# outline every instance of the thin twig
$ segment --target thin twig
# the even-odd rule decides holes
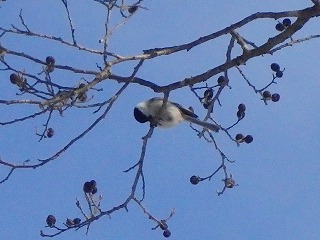
[[[77,46],[77,45],[75,37],[75,31],[72,21],[69,10],[67,0],[62,0],[62,2],[64,5],[67,13],[69,24],[69,25],[71,32],[73,43],[73,45]]]

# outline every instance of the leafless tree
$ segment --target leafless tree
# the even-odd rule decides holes
[[[8,127],[26,122],[31,119],[45,117],[42,127],[35,132],[39,137],[39,142],[54,137],[55,131],[50,125],[54,113],[58,112],[61,116],[66,112],[76,108],[82,111],[94,111],[95,120],[88,126],[83,128],[81,133],[75,136],[65,145],[52,154],[43,159],[30,159],[16,162],[0,159],[1,168],[6,169],[8,174],[3,175],[0,183],[4,184],[12,176],[13,172],[39,168],[45,165],[49,165],[74,144],[82,139],[106,117],[122,93],[131,85],[138,84],[155,92],[163,95],[164,99],[170,99],[170,94],[183,88],[188,89],[193,93],[196,101],[200,101],[207,112],[203,120],[217,124],[220,126],[219,134],[225,134],[234,144],[238,145],[252,142],[253,136],[239,134],[234,136],[228,131],[245,118],[245,104],[240,104],[237,110],[229,115],[237,116],[233,124],[227,126],[222,122],[216,122],[213,116],[216,106],[220,104],[220,97],[222,92],[231,87],[232,81],[228,74],[231,69],[236,69],[247,84],[253,90],[253,94],[258,94],[264,103],[275,102],[279,100],[279,94],[269,92],[268,87],[275,84],[277,80],[283,76],[284,69],[274,62],[271,66],[272,78],[262,87],[257,87],[254,82],[250,81],[243,70],[247,62],[265,55],[272,55],[289,47],[312,39],[319,38],[320,35],[309,35],[296,39],[295,34],[301,30],[309,20],[320,16],[320,5],[318,1],[312,1],[311,6],[300,10],[276,12],[261,12],[255,13],[218,31],[209,33],[189,42],[183,42],[179,45],[163,47],[155,46],[151,49],[145,49],[133,55],[122,55],[118,53],[109,51],[109,41],[116,31],[121,31],[123,25],[129,21],[134,21],[133,16],[149,11],[144,5],[143,0],[135,1],[105,0],[94,0],[89,4],[98,4],[106,10],[105,33],[100,41],[102,49],[95,49],[80,45],[77,40],[76,27],[73,21],[73,9],[69,7],[67,0],[60,0],[66,12],[70,38],[61,37],[47,34],[45,30],[41,31],[34,30],[25,19],[22,9],[17,17],[20,21],[20,25],[0,26],[0,74],[2,81],[10,80],[16,87],[18,93],[10,99],[0,99],[1,107],[7,111],[18,111],[16,106],[22,105],[31,110],[30,114],[17,118],[0,122],[1,127]],[[145,182],[143,168],[148,142],[157,126],[151,124],[149,130],[142,139],[140,156],[134,165],[128,168],[125,172],[135,171],[135,176],[132,183],[132,189],[121,203],[109,209],[101,209],[100,204],[102,199],[95,194],[96,182],[87,182],[84,186],[89,212],[77,201],[76,205],[83,216],[83,220],[75,219],[69,219],[61,228],[56,225],[54,216],[48,216],[47,223],[56,232],[48,234],[41,230],[41,237],[52,237],[73,229],[86,227],[88,232],[91,224],[102,217],[108,217],[121,209],[127,209],[127,205],[131,202],[137,204],[150,220],[155,222],[155,228],[162,228],[166,237],[170,235],[167,221],[175,214],[173,209],[165,219],[159,219],[150,213],[143,204],[145,197]],[[194,76],[184,78],[166,85],[160,85],[150,80],[139,77],[139,72],[147,61],[166,55],[169,57],[184,50],[192,56],[191,49],[214,42],[225,35],[229,38],[225,50],[225,59],[221,59],[221,63]],[[31,38],[35,41],[42,40],[68,48],[75,52],[79,51],[95,56],[100,59],[100,63],[93,67],[79,68],[69,65],[61,65],[56,61],[55,56],[48,56],[44,59],[12,48],[5,39],[8,36],[23,40]],[[211,144],[221,157],[221,161],[211,174],[207,176],[191,176],[190,183],[196,184],[214,177],[219,171],[225,175],[218,196],[237,185],[228,169],[228,165],[233,163],[221,149],[215,137],[216,133],[190,125],[195,134],[205,142]],[[260,39],[261,44],[255,43],[240,33],[243,27],[250,28],[251,24],[259,20],[270,21],[278,31],[274,33],[268,33]],[[129,76],[115,74],[113,69],[118,66],[129,62],[135,64]],[[115,82],[120,84],[118,90],[108,96],[100,86],[102,82]],[[77,81],[64,84],[52,75],[54,71],[69,76],[74,75]],[[21,68],[16,67],[15,61],[23,61],[32,63],[32,68]],[[216,84],[210,85],[207,80],[217,78]],[[115,16],[116,24],[111,17],[111,12]],[[240,52],[238,56],[233,55]],[[142,187],[140,192],[140,183]]]

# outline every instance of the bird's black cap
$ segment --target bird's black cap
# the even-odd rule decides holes
[[[141,123],[145,123],[145,122],[149,121],[149,117],[147,116],[143,113],[136,107],[134,109],[134,116],[137,121]]]

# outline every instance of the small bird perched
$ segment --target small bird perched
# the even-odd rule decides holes
[[[209,130],[217,132],[220,128],[219,126],[206,122],[199,120],[197,115],[191,111],[187,109],[176,103],[169,101],[167,101],[163,109],[161,109],[163,104],[163,98],[155,97],[140,103],[135,106],[134,111],[134,116],[137,121],[141,123],[144,123],[148,121],[155,124],[160,127],[169,128],[174,126],[183,121],[187,121],[201,126]]]

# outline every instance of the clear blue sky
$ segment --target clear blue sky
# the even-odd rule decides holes
[[[272,78],[269,63],[276,62],[285,68],[284,77],[268,89],[281,95],[280,101],[266,106],[235,70],[229,70],[231,90],[225,89],[220,98],[222,107],[216,106],[214,117],[222,126],[228,126],[236,120],[236,108],[241,101],[247,105],[247,116],[236,128],[229,130],[231,134],[243,133],[254,135],[253,143],[236,147],[223,132],[217,134],[216,139],[220,147],[228,157],[237,162],[227,165],[228,172],[232,173],[239,186],[217,197],[216,190],[223,188],[222,173],[196,186],[189,184],[189,178],[193,175],[208,176],[220,165],[220,155],[201,139],[185,123],[171,129],[157,129],[149,143],[145,161],[144,172],[146,183],[145,207],[159,219],[167,217],[172,209],[176,210],[174,217],[168,222],[172,235],[169,239],[235,239],[239,240],[254,239],[320,239],[319,172],[320,145],[318,139],[320,133],[319,88],[319,40],[316,39],[284,49],[271,56],[260,57],[250,61],[242,69],[250,80],[259,88],[267,84]],[[54,214],[60,227],[66,219],[81,216],[75,204],[76,198],[85,206],[85,200],[81,189],[84,182],[93,179],[97,180],[99,193],[103,195],[102,208],[106,210],[122,202],[129,193],[134,174],[121,172],[137,162],[142,144],[141,138],[148,131],[148,124],[140,125],[133,118],[132,111],[136,103],[156,95],[151,90],[132,84],[121,96],[108,116],[93,130],[56,160],[39,169],[15,171],[9,180],[0,186],[1,195],[0,199],[1,219],[0,239],[21,240],[40,239],[39,230],[51,231],[45,227],[45,220],[48,214]],[[124,55],[140,54],[144,49],[182,44],[221,29],[255,12],[296,10],[312,6],[312,1],[258,1],[167,1],[149,0],[141,4],[150,10],[139,10],[131,20],[116,31],[110,40],[110,51]],[[71,109],[61,117],[55,112],[50,126],[55,129],[56,135],[39,143],[34,128],[40,129],[47,118],[42,117],[23,123],[0,128],[0,157],[6,161],[20,163],[27,159],[35,160],[50,156],[92,123],[99,114],[92,114],[92,110]],[[225,53],[229,38],[225,37],[217,41],[200,46],[190,51],[146,61],[137,76],[162,85],[201,73],[225,61]],[[71,40],[65,11],[60,1],[17,0],[0,3],[0,18],[1,26],[19,25],[19,10],[23,9],[22,14],[31,30]],[[163,239],[162,231],[150,229],[155,226],[134,203],[130,203],[128,213],[121,210],[92,224],[87,237],[84,228],[77,231],[70,230],[55,239],[155,239]],[[49,55],[55,56],[58,64],[93,70],[97,70],[96,63],[103,63],[101,58],[80,52],[74,49],[60,48],[58,44],[47,41],[38,41],[33,38],[19,38],[5,35],[0,41],[6,47],[34,55],[42,59]],[[76,38],[79,44],[100,50],[102,46],[98,41],[104,34],[105,9],[94,1],[69,0],[70,10],[74,22]],[[258,20],[238,32],[258,45],[270,37],[276,35],[275,20]],[[171,99],[187,106],[193,106],[198,115],[204,116],[205,111],[187,88],[171,93]],[[16,107],[1,105],[1,123],[40,110],[36,107]],[[14,99],[17,89],[9,81],[10,72],[0,71],[0,99]],[[104,82],[97,87],[104,88],[103,92],[88,92],[94,96],[92,102],[106,100],[121,86],[116,83]],[[51,76],[59,82],[73,86],[79,83],[82,76],[90,81],[92,77],[55,71]],[[319,33],[319,19],[313,19],[294,38],[300,38]],[[8,56],[14,66],[20,69],[37,73],[41,67],[26,61],[14,61]],[[118,66],[113,71],[118,74],[126,76],[130,74],[134,65],[130,63]],[[0,165],[0,177],[6,176],[8,169]],[[214,84],[217,76],[208,82]]]

